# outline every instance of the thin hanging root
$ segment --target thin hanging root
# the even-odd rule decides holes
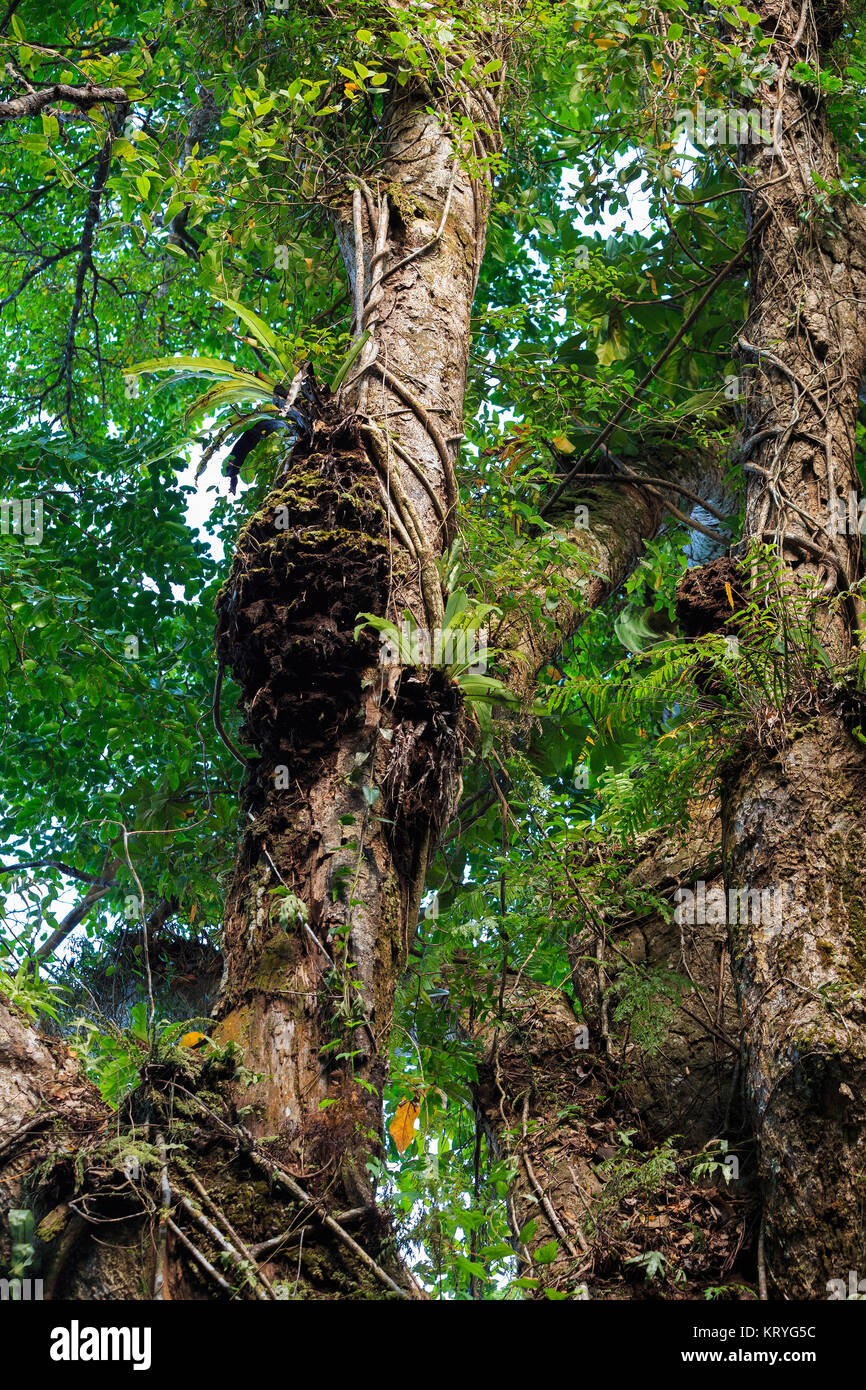
[[[458,169],[455,162],[439,225],[431,240],[384,271],[382,267],[388,252],[389,210],[387,194],[380,198],[378,210],[374,210],[373,197],[363,180],[354,188],[352,200],[355,260],[354,333],[356,338],[367,329],[371,337],[363,348],[358,371],[344,389],[350,389],[360,382],[358,394],[358,414],[366,415],[369,382],[363,378],[378,359],[378,343],[375,336],[384,280],[434,248],[442,238],[448,217]],[[438,517],[445,531],[446,544],[451,542],[454,520],[449,520],[457,505],[457,486],[448,445],[438,425],[415,394],[387,369],[382,367],[382,380],[414,413],[434,443],[442,465],[448,506],[445,512],[429,483],[407,454],[400,453],[428,490]],[[370,268],[370,289],[364,294],[362,194],[367,203],[367,212],[373,241]],[[401,518],[404,531],[411,535],[412,529],[404,510]]]
[[[551,1224],[559,1239],[566,1247],[573,1260],[580,1260],[578,1252],[570,1240],[561,1223],[553,1206],[535,1174],[533,1166],[525,1150],[521,1150],[521,1157],[528,1177]],[[526,1140],[528,1127],[528,1111],[529,1099],[528,1092],[524,1098],[522,1114],[522,1121],[523,1139]],[[585,1253],[589,1246],[585,1246]]]
[[[646,491],[656,498],[677,520],[691,529],[699,532],[723,547],[726,543],[726,538],[723,534],[708,527],[688,516],[678,508],[662,493],[652,486],[645,484]],[[628,479],[628,481],[639,481],[639,479]]]
[[[187,1170],[187,1176],[199,1195],[214,1217],[221,1222],[228,1236],[232,1239],[244,1258],[248,1260],[253,1267],[256,1276],[267,1291],[271,1298],[276,1298],[272,1285],[258,1265],[254,1258],[250,1249],[235,1230],[224,1211],[213,1201],[200,1181],[192,1171]]]
[[[433,552],[424,544],[420,548],[413,543],[403,526],[398,513],[396,499],[388,493],[382,479],[378,478],[381,494],[387,509],[391,523],[405,547],[418,565],[422,596],[428,625],[432,631],[441,629],[444,618],[444,609],[442,601],[441,583]]]
[[[379,318],[379,308],[382,298],[382,268],[384,260],[388,253],[389,209],[387,198],[384,194],[380,200],[370,268],[371,283],[369,292],[364,301],[359,331],[368,330],[371,337],[363,347],[358,376],[362,377],[378,355],[378,344],[375,339],[375,331]],[[366,414],[369,380],[363,379],[358,394],[358,409],[360,414]]]
[[[362,211],[361,190],[356,187],[353,192],[352,204],[355,263],[354,307],[354,332],[356,336],[362,332],[364,311],[364,275]]]
[[[730,522],[730,517],[703,497],[678,482],[674,483],[667,479],[651,475],[637,474],[617,456],[610,451],[606,446],[602,445],[600,451],[604,457],[608,458],[624,475],[639,478],[647,484],[660,486],[670,491],[677,492],[694,502],[723,524]],[[582,477],[597,476],[599,475],[581,475]]]
[[[251,1254],[257,1259],[279,1252],[284,1253],[283,1247],[292,1247],[297,1246],[302,1232],[307,1232],[312,1229],[308,1224],[303,1226],[292,1226],[282,1233],[250,1247]],[[339,1222],[344,1224],[348,1221],[359,1219],[367,1214],[367,1207],[357,1207],[338,1214],[335,1219]]]
[[[188,1251],[194,1260],[224,1292],[228,1293],[230,1297],[234,1297],[235,1292],[230,1285],[172,1219],[168,1217],[167,1225]]]
[[[407,465],[424,487],[439,520],[444,526],[446,519],[446,513],[435,490],[424,472],[407,451],[398,441],[392,439],[391,444],[394,451]]]
[[[369,187],[363,178],[358,178],[358,184],[364,196],[367,210],[371,240],[375,240],[378,228],[378,215],[376,210],[375,201]]]
[[[427,612],[429,625],[432,631],[441,630],[444,620],[444,612],[441,581],[434,556],[431,550],[426,545],[419,559],[422,595]]]
[[[197,1209],[186,1197],[181,1197],[180,1206],[225,1253],[248,1281],[252,1284],[255,1297],[260,1300],[267,1301],[275,1296],[272,1292],[269,1294],[256,1280],[254,1272],[242,1255],[221,1233],[203,1212]],[[252,1261],[253,1268],[256,1263]]]
[[[404,487],[398,472],[390,467],[390,462],[387,443],[377,426],[370,424],[361,427],[361,431],[371,443],[375,463],[383,476],[387,496],[397,513],[405,530],[411,538],[410,549],[415,557],[419,558],[424,548],[423,525]]]
[[[380,492],[388,513],[390,523],[404,547],[414,558],[418,559],[417,549],[405,529],[400,518],[397,508],[389,494],[381,478],[377,477]]]
[[[381,369],[384,383],[408,406],[412,409],[432,440],[442,463],[448,507],[449,531],[453,525],[453,514],[457,501],[457,489],[453,466],[446,441],[438,425],[415,394],[384,365]]]
[[[385,271],[380,278],[380,284],[405,267],[429,252],[437,246],[442,238],[449,213],[456,175],[456,166],[450,183],[439,226],[431,239],[426,244],[410,253]]]
[[[407,1275],[411,1282],[413,1293],[408,1293],[399,1287],[352,1238],[322,1204],[313,1198],[292,1178],[276,1165],[270,1157],[261,1153],[255,1140],[246,1128],[229,1124],[206,1105],[192,1092],[181,1086],[182,1093],[225,1132],[241,1145],[243,1150],[260,1170],[276,1178],[303,1203],[311,1208],[330,1230],[341,1239],[376,1276],[403,1299],[413,1297],[426,1300],[428,1296],[408,1270]],[[197,1260],[228,1292],[234,1292],[173,1221],[168,1223]]]
[[[379,483],[385,501],[403,543],[418,562],[423,600],[429,626],[433,631],[441,628],[444,617],[441,582],[432,550],[425,541],[422,523],[396,469],[390,469],[387,442],[376,425],[369,424],[361,426],[361,432],[369,441],[375,464],[385,475],[387,488],[380,475]]]
[[[811,555],[827,573],[823,586],[825,600],[831,598],[837,588],[842,588],[847,582],[847,577],[837,557],[807,538],[785,531],[779,532],[766,530],[761,533],[761,541],[775,544],[782,556],[785,547]]]
[[[299,1200],[316,1212],[319,1218],[353,1253],[380,1281],[400,1298],[406,1300],[411,1296],[395,1282],[339,1224],[327,1211],[325,1207],[305,1191],[295,1180],[274,1164],[253,1151],[250,1156],[255,1164],[269,1173]]]
[[[220,699],[224,668],[224,662],[220,659],[214,689],[212,707],[213,720],[216,731],[225,745],[237,760],[245,767],[249,768],[249,762],[240,752],[229,737],[222,725],[220,711]]]
[[[381,263],[388,255],[388,248],[386,244],[376,251],[371,261],[371,274],[380,267]],[[365,308],[369,308],[371,303],[372,292],[375,286],[371,286],[371,289],[367,296],[365,303]],[[381,284],[381,279],[385,279],[383,274],[377,283]],[[387,214],[387,204],[386,206],[386,216]]]

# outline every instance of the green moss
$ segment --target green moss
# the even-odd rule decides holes
[[[297,955],[294,939],[289,937],[284,930],[278,929],[264,948],[260,963],[251,978],[251,985],[266,992],[281,990],[284,983],[287,971],[293,963]]]
[[[802,958],[803,950],[803,943],[801,938],[797,937],[791,937],[779,948],[778,957],[779,961],[782,966],[788,965],[797,962]]]
[[[37,1236],[44,1244],[50,1244],[59,1237],[66,1228],[73,1213],[71,1207],[64,1203],[53,1210],[41,1221],[36,1231]]]

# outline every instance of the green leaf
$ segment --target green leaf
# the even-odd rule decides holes
[[[280,370],[281,375],[291,370],[292,364],[280,353],[278,337],[259,316],[236,300],[214,297],[244,322]]]
[[[127,373],[134,375],[163,371],[170,371],[177,375],[182,375],[254,383],[258,380],[250,374],[235,368],[232,364],[216,358],[178,356],[169,358],[154,358],[134,364],[125,369]]]
[[[351,367],[372,335],[366,329],[352,345],[331,383],[330,389],[332,394],[336,393],[346,378]]]
[[[545,1265],[553,1263],[557,1256],[559,1248],[558,1242],[554,1239],[535,1250],[532,1254],[534,1262]]]
[[[458,589],[450,595],[445,610],[443,620],[443,630],[447,630],[452,625],[454,620],[458,615],[466,610],[468,603],[468,597],[465,589]]]

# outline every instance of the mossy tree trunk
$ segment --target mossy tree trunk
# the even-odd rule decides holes
[[[233,569],[218,599],[218,653],[242,688],[245,742],[257,751],[244,797],[250,820],[228,898],[224,933],[225,975],[217,1008],[219,1040],[238,1042],[254,1081],[238,1094],[245,1124],[255,1136],[279,1136],[293,1165],[334,1211],[373,1204],[376,1189],[367,1161],[381,1158],[382,1093],[395,992],[414,935],[429,854],[459,795],[464,722],[458,687],[437,670],[415,671],[380,664],[378,641],[368,633],[355,638],[360,613],[375,613],[399,624],[407,607],[428,632],[442,626],[442,586],[436,563],[454,529],[453,463],[460,437],[469,348],[469,318],[484,247],[488,192],[476,158],[499,147],[495,90],[451,93],[476,123],[475,147],[460,143],[444,96],[416,81],[399,91],[389,110],[381,162],[336,209],[338,234],[355,303],[355,332],[371,334],[336,398],[313,387],[305,404],[310,422],[275,490],[239,536]]]

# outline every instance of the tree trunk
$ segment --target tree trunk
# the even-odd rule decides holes
[[[866,1039],[863,998],[866,951],[862,904],[866,888],[864,802],[866,759],[847,729],[844,676],[789,691],[781,709],[768,709],[723,788],[724,851],[729,888],[770,889],[782,894],[782,911],[731,925],[732,953],[746,1036],[748,1080],[764,1183],[767,1270],[772,1288],[787,1297],[825,1298],[825,1282],[866,1261],[862,1176],[866,1154]],[[760,95],[774,113],[776,145],[750,144],[742,154],[751,221],[764,220],[754,246],[749,321],[739,343],[746,369],[747,538],[773,542],[791,577],[791,603],[801,580],[822,586],[825,603],[818,611],[817,632],[838,668],[851,662],[862,625],[860,599],[830,602],[860,577],[860,538],[857,524],[841,530],[834,520],[860,490],[854,456],[857,398],[866,360],[866,226],[863,214],[844,194],[825,199],[819,190],[838,181],[838,161],[818,92],[790,78],[795,62],[817,62],[819,38],[828,36],[828,7],[783,0],[756,4],[766,33],[773,33],[778,76]],[[785,730],[776,739],[765,719]]]
[[[355,334],[372,333],[348,381],[334,399],[312,387],[307,404],[310,426],[273,493],[239,536],[232,572],[218,599],[218,652],[242,687],[246,740],[257,750],[245,796],[250,818],[226,909],[224,940],[226,970],[217,1011],[220,1041],[237,1041],[255,1081],[238,1094],[253,1135],[279,1136],[295,1166],[334,1210],[371,1205],[376,1187],[366,1163],[381,1156],[381,1101],[395,992],[414,933],[429,854],[459,795],[463,733],[459,690],[441,671],[403,671],[377,663],[377,644],[369,634],[354,638],[359,614],[371,612],[397,621],[406,607],[428,631],[442,626],[441,583],[435,563],[454,525],[453,460],[461,433],[471,307],[484,245],[488,193],[468,172],[450,117],[428,86],[416,82],[400,91],[389,112],[385,153],[373,191],[362,183],[338,210],[338,233],[356,306]],[[495,98],[478,92],[464,100],[497,145]]]

